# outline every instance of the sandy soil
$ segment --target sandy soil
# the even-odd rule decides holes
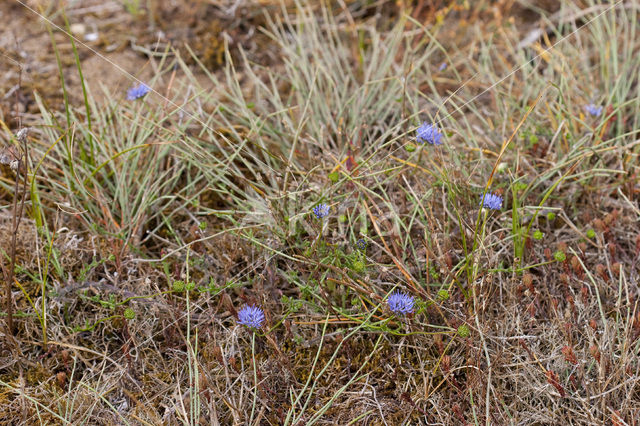
[[[75,39],[84,76],[96,99],[102,98],[104,89],[113,94],[121,92],[123,97],[134,76],[144,80],[155,74],[157,61],[150,60],[174,48],[185,58],[189,57],[185,44],[193,51],[207,68],[214,71],[224,63],[224,37],[232,47],[240,45],[251,53],[261,51],[255,41],[264,36],[254,28],[263,21],[262,12],[254,9],[233,9],[213,6],[203,1],[189,2],[177,1],[149,2],[150,9],[141,9],[136,13],[126,10],[121,1],[84,0],[66,2],[64,9]],[[0,19],[4,24],[0,36],[0,62],[4,71],[0,76],[0,93],[1,117],[12,128],[17,127],[15,113],[37,113],[34,93],[46,100],[49,108],[62,110],[62,89],[55,53],[47,26],[53,28],[54,40],[61,57],[64,78],[72,101],[80,101],[82,97],[79,75],[73,56],[73,49],[69,36],[61,31],[65,25],[59,2],[39,0],[21,4],[16,0],[0,2]]]

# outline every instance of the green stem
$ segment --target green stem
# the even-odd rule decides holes
[[[253,400],[249,424],[253,423],[254,414],[256,405],[258,389],[257,372],[257,368],[255,356],[255,332],[252,332],[252,344],[251,348],[252,354],[253,369],[254,385],[255,383]]]
[[[121,315],[113,315],[108,317],[99,320],[92,325],[91,326],[74,330],[77,332],[91,331],[92,330],[98,325],[103,322],[111,320],[117,318],[125,318]]]

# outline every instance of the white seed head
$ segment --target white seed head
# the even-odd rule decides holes
[[[0,164],[8,164],[10,163],[12,159],[7,153],[1,152],[0,153]]]
[[[29,128],[21,128],[16,135],[16,137],[20,142],[24,142],[26,140],[29,130]]]

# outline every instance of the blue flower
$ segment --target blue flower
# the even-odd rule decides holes
[[[254,329],[260,328],[265,319],[264,313],[262,309],[253,305],[242,307],[242,309],[238,312],[238,323]]]
[[[602,106],[596,106],[595,104],[591,103],[585,107],[585,109],[591,116],[598,117],[601,115],[603,108]]]
[[[387,302],[389,308],[394,314],[399,315],[405,315],[414,311],[415,298],[399,291],[395,291],[388,297]]]
[[[439,71],[442,71],[446,69],[448,65],[447,64],[446,62],[442,62],[438,68]]]
[[[321,219],[328,216],[330,212],[330,208],[327,204],[322,203],[313,208],[313,212],[318,219]]]
[[[438,128],[436,124],[427,124],[425,121],[417,130],[417,134],[416,138],[418,143],[422,143],[426,142],[432,145],[440,145],[444,142],[441,141],[443,134]]]
[[[358,239],[356,242],[357,247],[361,250],[363,251],[365,250],[367,246],[367,242],[363,239]]]
[[[500,195],[488,193],[481,200],[480,205],[487,209],[500,210],[502,206],[503,199]]]
[[[150,87],[143,83],[139,83],[138,85],[132,86],[132,87],[128,89],[126,99],[129,100],[134,100],[142,97],[146,95],[151,89]]]

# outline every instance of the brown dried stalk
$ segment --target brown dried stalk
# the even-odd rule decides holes
[[[12,234],[10,250],[10,264],[8,268],[4,267],[5,283],[5,301],[7,316],[6,324],[9,334],[14,334],[15,329],[13,319],[12,285],[14,280],[14,275],[16,259],[17,233],[21,221],[26,197],[27,178],[27,138],[28,128],[22,128],[16,135],[17,140],[22,144],[23,152],[17,155],[14,153],[2,155],[3,164],[6,161],[16,173],[12,214]],[[18,206],[18,194],[21,174],[22,174],[23,182],[20,204]]]

